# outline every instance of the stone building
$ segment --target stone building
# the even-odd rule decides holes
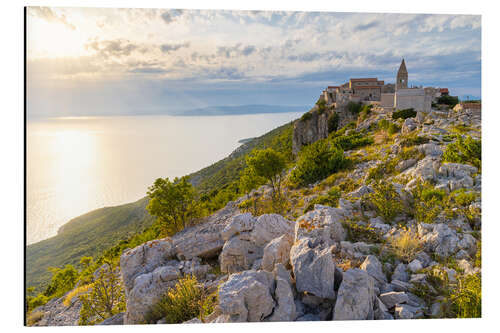
[[[376,78],[351,78],[349,81],[349,87],[352,91],[353,95],[358,97],[362,101],[380,101],[382,90],[383,85],[384,87],[384,81],[380,81]]]

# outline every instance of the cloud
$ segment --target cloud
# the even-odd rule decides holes
[[[64,14],[60,15],[60,16],[55,13],[51,8],[47,7],[29,7],[29,13],[30,13],[39,17],[49,22],[59,23],[64,24],[64,25],[72,30],[75,30],[76,28],[74,25],[69,22]]]
[[[366,24],[358,25],[354,28],[354,31],[363,31],[368,30],[372,28],[376,27],[380,25],[380,22],[376,21],[372,21],[372,22]]]
[[[182,48],[188,48],[190,45],[189,41],[181,44],[164,44],[160,45],[160,48],[163,53],[168,53],[174,51],[176,51]]]
[[[85,47],[90,50],[96,51],[102,58],[114,57],[120,58],[118,57],[128,56],[135,50],[139,49],[139,45],[132,43],[128,40],[120,39],[114,40],[107,40],[103,41],[95,40],[86,44]]]
[[[217,49],[217,56],[221,56],[226,58],[230,58],[242,56],[248,56],[255,52],[256,50],[255,46],[253,45],[242,46],[242,45],[243,44],[239,43],[233,46],[218,46]]]
[[[164,23],[169,24],[173,23],[177,18],[183,14],[184,10],[180,9],[173,9],[171,10],[170,10],[163,12],[160,16]]]

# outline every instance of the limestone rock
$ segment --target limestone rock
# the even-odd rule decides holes
[[[294,222],[288,220],[284,218],[278,214],[266,214],[259,216],[257,220],[251,233],[251,241],[258,246],[263,247],[268,243],[275,238],[285,234],[293,234],[294,226]]]
[[[293,240],[293,236],[291,234],[287,233],[275,239],[268,243],[264,249],[263,257],[262,262],[262,269],[269,271],[273,270],[276,264],[280,263],[286,266],[289,266],[290,252]]]
[[[271,317],[269,317],[269,321],[275,322],[280,321],[293,321],[296,317],[296,311],[292,289],[289,282],[281,277],[277,277],[276,282],[275,297],[277,304]]]
[[[66,294],[60,298],[55,298],[51,300],[44,305],[38,307],[33,310],[33,313],[39,312],[43,313],[43,317],[36,323],[32,326],[77,326],[80,316],[81,303],[77,297],[73,298],[69,306],[65,306],[63,302],[66,297]]]
[[[397,304],[407,303],[409,299],[405,292],[389,292],[379,295],[380,300],[384,303],[384,305],[389,309],[393,307]]]
[[[295,242],[303,238],[311,238],[319,240],[327,246],[329,246],[336,242],[339,242],[344,240],[346,236],[346,232],[341,223],[344,218],[345,211],[341,209],[318,205],[316,205],[314,210],[307,213],[297,219],[297,223],[295,225]]]
[[[408,274],[406,270],[406,265],[403,263],[401,263],[397,265],[392,276],[392,280],[397,280],[405,282],[408,282],[409,278]]]
[[[111,317],[106,319],[100,323],[98,324],[101,325],[123,325],[125,312],[121,312]]]
[[[417,259],[414,259],[413,261],[408,264],[408,268],[411,272],[415,273],[423,268],[423,266],[421,262]]]
[[[290,258],[296,282],[296,287],[298,292],[307,292],[319,297],[324,298],[335,299],[334,285],[335,281],[335,265],[332,258],[332,248],[326,248],[321,251],[321,247],[315,248],[311,239],[303,238],[291,247]]]
[[[370,276],[374,278],[377,285],[378,286],[380,286],[387,282],[387,279],[382,269],[382,265],[375,255],[368,255],[365,260],[361,265],[360,267],[361,269],[366,271]]]
[[[407,304],[401,304],[396,306],[394,311],[396,320],[397,319],[414,319],[423,317],[423,308],[411,306]]]
[[[250,269],[255,261],[257,259],[262,257],[262,249],[249,240],[245,240],[244,235],[247,239],[251,236],[247,233],[243,233],[230,239],[225,243],[220,256],[220,263],[221,271],[224,272],[232,273]]]
[[[230,220],[229,224],[225,226],[225,227],[222,231],[222,238],[226,241],[236,234],[246,231],[251,231],[256,223],[256,219],[249,213],[245,213],[243,214],[239,214],[235,216]]]
[[[338,291],[337,300],[335,305],[333,319],[336,320],[357,320],[374,319],[374,306],[375,296],[374,279],[365,271],[357,268],[346,270],[343,275],[343,280]]]
[[[455,253],[458,248],[458,244],[459,240],[455,231],[450,228],[445,224],[434,224],[432,227],[432,231],[428,233],[423,237],[423,241],[430,250],[435,252],[438,256],[442,258],[446,258]]]
[[[274,281],[272,273],[264,271],[259,271],[250,270],[239,273],[232,274],[227,281],[219,286],[219,306],[224,316],[226,314],[228,322],[256,322],[261,321],[272,313],[275,304],[271,293],[274,288]]]

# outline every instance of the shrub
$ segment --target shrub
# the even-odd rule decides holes
[[[469,136],[464,139],[460,137],[454,142],[447,145],[443,155],[443,161],[449,162],[460,163],[465,164],[463,163],[471,164],[481,170],[481,140],[476,140]]]
[[[422,240],[419,238],[418,234],[410,229],[403,228],[399,235],[393,238],[389,241],[390,246],[393,252],[399,259],[403,260],[408,263],[412,261],[415,257],[421,250],[423,246]]]
[[[351,220],[345,220],[342,224],[347,232],[347,240],[353,242],[379,243],[383,243],[383,238],[377,233],[373,227],[361,223],[357,223]]]
[[[368,170],[367,176],[367,180],[371,180],[378,181],[384,179],[386,176],[391,174],[395,172],[395,168],[397,164],[398,161],[395,159],[386,159],[375,166]]]
[[[357,103],[350,101],[349,103],[348,101],[347,107],[348,111],[352,114],[357,114],[361,111],[362,105],[361,103]]]
[[[438,104],[443,104],[448,105],[452,108],[459,102],[458,97],[454,96],[449,96],[443,95],[445,96],[440,96],[437,101]]]
[[[371,108],[372,110],[373,105],[369,104],[370,105],[363,105],[360,110],[360,114],[358,118],[358,123],[362,121],[363,121],[368,118],[368,117],[371,113]]]
[[[312,114],[311,112],[307,112],[305,113],[301,116],[300,120],[303,122],[310,120],[312,118]]]
[[[392,113],[392,119],[396,120],[397,119],[404,119],[416,117],[417,113],[413,108],[407,108],[409,109],[398,110]]]
[[[431,140],[427,137],[423,136],[417,136],[416,134],[412,134],[407,136],[403,137],[399,144],[403,147],[410,147],[412,146],[424,144],[429,142]]]
[[[333,207],[337,207],[341,196],[341,192],[340,187],[337,186],[333,187],[328,191],[326,195],[320,196],[317,197],[310,201],[307,207],[305,208],[304,213],[305,213],[314,209],[314,205],[317,204],[329,206]]]
[[[322,98],[320,98],[316,103],[316,104],[318,108],[318,114],[323,114],[326,109],[326,101]]]
[[[400,197],[394,188],[393,183],[381,181],[373,184],[374,191],[368,195],[368,199],[375,208],[379,215],[383,217],[386,222],[389,222],[393,220],[395,216],[402,212],[403,208],[402,202]]]
[[[35,311],[37,312],[30,313],[27,317],[27,324],[28,326],[32,326],[38,322],[43,318],[44,314],[44,313],[40,311]]]
[[[125,296],[121,282],[120,275],[118,266],[115,269],[109,261],[96,271],[95,277],[89,287],[82,291],[78,296],[82,306],[80,310],[80,314],[79,325],[94,325],[125,310]]]
[[[66,265],[63,269],[50,267],[49,269],[52,273],[52,277],[50,285],[47,288],[44,293],[44,295],[50,298],[63,296],[68,291],[72,290],[78,280],[79,272],[71,265]]]
[[[337,131],[339,123],[339,117],[336,111],[328,117],[327,126],[328,124],[328,133],[331,133]]]
[[[435,189],[431,184],[418,182],[414,188],[413,187],[412,194],[414,199],[413,203],[414,215],[417,221],[427,223],[433,223],[437,217],[443,210],[443,202],[447,193],[443,190]]]
[[[359,148],[365,146],[373,144],[374,142],[373,138],[370,137],[358,132],[355,132],[348,135],[344,135],[332,136],[332,143],[337,146],[344,150],[351,150]]]
[[[199,284],[195,276],[186,276],[178,281],[174,287],[169,289],[162,299],[152,307],[146,317],[147,323],[154,323],[161,318],[165,318],[166,322],[170,324],[179,323],[198,317],[202,320],[207,315],[212,313],[217,303],[217,293],[208,295]]]
[[[481,276],[480,272],[475,274],[466,276],[462,278],[459,278],[458,284],[458,288],[453,292],[451,296],[452,308],[458,318],[481,318]]]
[[[327,140],[323,139],[317,141],[314,143],[303,148],[299,154],[296,166],[292,171],[290,177],[291,182],[298,185],[308,185],[324,178],[333,173],[338,171],[346,165],[346,159],[344,158],[343,151],[337,147],[329,144]]]
[[[42,294],[39,294],[35,297],[28,297],[27,300],[27,311],[28,313],[32,311],[34,309],[38,307],[47,303],[49,299],[48,297],[41,293]]]
[[[268,149],[255,150],[245,159],[249,169],[248,173],[253,174],[256,179],[266,179],[271,184],[272,190],[273,198],[278,199],[281,195],[282,173],[286,166],[286,162],[285,159],[281,153],[277,152],[271,148],[266,148]]]

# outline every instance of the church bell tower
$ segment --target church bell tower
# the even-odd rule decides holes
[[[404,89],[408,88],[408,74],[405,63],[404,59],[403,59],[397,73],[396,84],[396,90],[400,89]]]

